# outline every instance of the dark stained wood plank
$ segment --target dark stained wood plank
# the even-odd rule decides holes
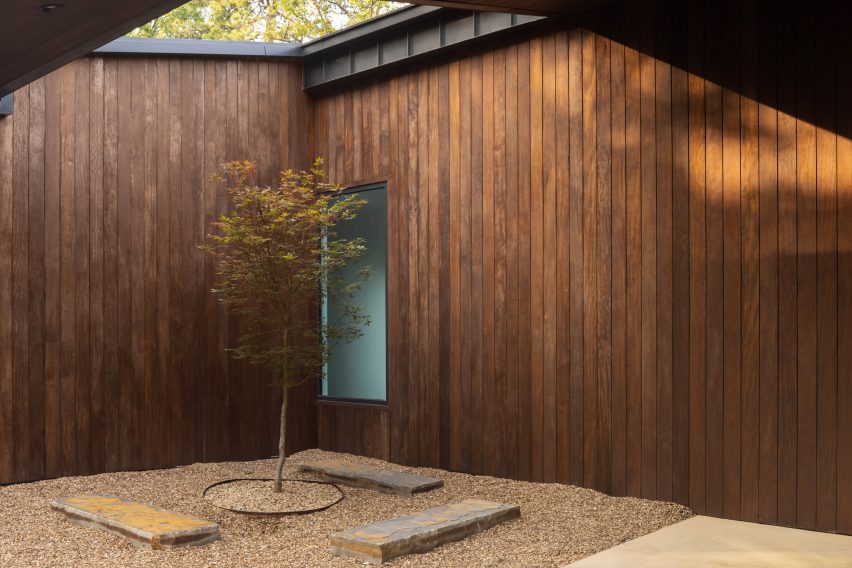
[[[89,310],[89,240],[90,236],[89,223],[89,168],[85,166],[89,156],[89,76],[90,62],[86,59],[78,68],[76,79],[76,109],[75,113],[76,155],[79,161],[79,166],[75,167],[74,186],[74,244],[73,253],[75,288],[74,310],[75,376],[75,398],[77,433],[77,462],[76,471],[86,474],[90,472],[90,444],[91,436],[90,409],[91,387],[90,383]]]
[[[429,306],[429,244],[430,240],[429,225],[429,143],[429,94],[428,71],[422,67],[417,74],[417,88],[416,92],[417,116],[416,129],[417,139],[425,142],[416,144],[412,150],[416,155],[417,209],[416,227],[418,244],[414,258],[416,265],[418,286],[416,297],[419,323],[418,340],[416,346],[418,366],[412,377],[416,377],[416,410],[414,414],[422,428],[416,437],[415,463],[425,463],[426,459],[425,443],[428,439],[428,417],[431,412],[428,403],[430,360],[430,330],[431,320]]]
[[[612,168],[611,208],[612,214],[611,237],[612,257],[611,264],[612,298],[611,302],[612,318],[612,406],[611,417],[612,421],[611,490],[614,495],[626,495],[627,415],[626,319],[627,257],[626,226],[626,94],[625,47],[613,41],[611,45],[611,62],[612,156],[611,160]]]
[[[182,217],[181,199],[182,143],[181,70],[179,61],[169,60],[169,157],[168,161],[169,179],[168,193],[169,205],[169,219],[168,223],[169,245],[168,255],[169,275],[168,313],[169,321],[169,340],[170,350],[173,354],[170,360],[167,391],[170,421],[170,429],[182,432],[183,424],[182,406],[185,404],[183,382],[183,360],[185,349],[182,339],[183,326],[181,308],[185,301],[181,284],[182,278],[182,257],[180,248]],[[181,433],[170,440],[169,449],[171,463],[180,463],[183,459],[182,436]],[[236,106],[239,101],[233,99],[227,118],[230,136],[234,137],[232,112],[236,113]],[[236,62],[229,62],[228,70],[229,84],[236,88]],[[228,418],[233,420],[233,411],[234,405],[229,408]],[[234,155],[229,153],[225,159],[234,159]],[[233,366],[229,361],[228,368],[229,375]]]
[[[625,119],[625,150],[626,176],[625,181],[626,269],[626,308],[625,325],[627,338],[625,350],[626,412],[626,495],[641,496],[642,464],[642,446],[641,321],[641,121],[640,96],[641,89],[639,52],[635,48],[625,47],[626,88]]]
[[[0,353],[0,426],[3,432],[12,432],[14,426],[13,417],[14,409],[13,405],[14,391],[13,375],[12,274],[13,252],[12,240],[13,198],[13,133],[14,119],[6,118],[0,121]],[[8,436],[0,436],[0,478],[5,482],[12,482],[16,477],[14,455],[14,437]]]
[[[596,209],[596,269],[597,303],[596,325],[597,409],[597,455],[595,459],[595,488],[605,492],[611,492],[611,466],[612,360],[612,179],[612,117],[610,83],[610,58],[611,42],[598,35],[595,51],[597,84],[596,89],[596,142],[595,187]]]
[[[555,482],[557,478],[557,453],[556,408],[557,402],[556,385],[557,377],[556,354],[557,328],[557,255],[554,250],[557,239],[556,154],[557,150],[556,131],[556,37],[551,35],[543,39],[542,56],[542,183],[543,190],[542,209],[542,253],[543,257],[542,316],[543,339],[542,362],[543,381],[542,430],[542,479],[546,482]]]
[[[419,112],[418,81],[419,73],[411,76],[408,85],[408,144],[408,183],[407,220],[409,227],[408,255],[409,259],[409,302],[412,309],[409,320],[409,340],[408,347],[409,359],[408,380],[412,383],[409,389],[407,402],[409,409],[409,421],[418,424],[420,419],[420,376],[421,370],[419,365],[420,345],[420,334],[424,326],[420,325],[420,319],[423,314],[419,298],[420,287],[419,254],[420,233],[418,223],[420,218],[419,207],[418,146],[415,142],[418,138],[418,116]],[[407,463],[418,463],[419,439],[413,436],[411,423],[408,424],[409,447],[406,457]]]
[[[76,155],[74,109],[76,105],[76,66],[60,69],[62,104],[61,108],[60,155],[61,166],[60,173],[60,291],[61,305],[60,309],[61,335],[60,357],[62,456],[62,474],[69,475],[76,471],[77,457],[76,409],[75,402],[76,390],[74,368],[75,363],[74,322],[75,279],[73,254],[74,232],[75,159]]]
[[[156,180],[156,221],[157,225],[156,254],[157,263],[156,272],[156,309],[157,315],[156,337],[158,345],[157,376],[157,384],[160,395],[164,400],[169,394],[169,369],[171,356],[170,327],[170,274],[169,269],[170,225],[169,221],[170,211],[170,169],[169,164],[170,140],[170,103],[169,62],[165,59],[161,59],[156,62],[156,135],[161,142],[157,144],[156,161],[157,165]],[[220,401],[224,404],[224,394],[221,389],[221,357],[225,354],[207,353],[209,358],[218,363],[211,367],[209,391],[218,396]],[[168,447],[161,447],[157,453],[159,463],[163,465],[169,463]],[[159,436],[169,431],[170,419],[168,417],[159,423]],[[210,293],[209,308],[216,313],[218,303]],[[211,333],[218,335],[222,331],[223,325],[211,326]],[[218,416],[224,416],[224,407],[208,410]],[[219,439],[219,446],[223,451],[227,446],[227,438],[224,436]],[[205,133],[209,138],[208,144],[219,142],[211,133]],[[211,268],[209,282],[214,282]],[[216,455],[224,457],[225,452]]]
[[[460,183],[461,149],[458,137],[450,135],[449,146],[449,190],[450,208],[449,241],[450,245],[449,254],[450,333],[451,341],[450,368],[450,394],[454,408],[461,396],[463,376],[461,354],[461,269],[460,232],[461,216]],[[454,61],[449,66],[448,86],[449,126],[451,132],[457,132],[460,124],[460,70],[458,62]],[[450,416],[449,463],[451,468],[461,467],[461,441],[464,425],[455,407]]]
[[[595,36],[592,32],[584,30],[582,34],[582,125],[583,137],[582,160],[583,165],[582,190],[582,208],[583,224],[582,229],[583,271],[582,292],[584,301],[582,325],[583,335],[583,481],[585,486],[594,487],[596,479],[597,449],[600,434],[597,407],[597,309],[596,256],[598,252],[596,241],[597,202],[596,193],[596,146],[595,142],[596,122],[596,89],[597,81],[595,59]]]
[[[511,311],[508,302],[508,267],[509,248],[508,221],[510,205],[507,196],[507,97],[507,50],[501,49],[495,52],[492,90],[493,94],[494,146],[493,159],[494,177],[493,181],[494,221],[494,309],[493,314],[494,336],[494,398],[493,403],[495,438],[494,447],[495,472],[499,475],[510,476],[510,456],[508,446],[509,431],[514,425],[510,423],[509,400],[509,386],[508,352],[510,348],[507,338]]]
[[[535,38],[530,43],[530,135],[529,139],[530,157],[530,261],[531,267],[530,284],[531,292],[530,325],[531,357],[530,384],[531,408],[530,412],[531,428],[531,480],[544,481],[544,445],[545,398],[544,383],[544,298],[545,294],[544,269],[544,235],[543,138],[543,47],[541,38]],[[520,143],[525,143],[526,139],[522,138]]]
[[[439,139],[439,89],[437,68],[433,67],[428,72],[428,100],[429,104],[428,125],[428,191],[427,195],[428,211],[427,217],[429,240],[427,267],[429,323],[428,336],[429,364],[427,385],[424,390],[425,420],[425,430],[422,434],[423,446],[422,455],[425,463],[437,463],[440,458],[440,443],[441,413],[435,410],[440,408],[439,388],[435,388],[435,382],[441,384],[441,377],[439,373],[440,357],[441,316],[440,295],[440,252],[445,233],[440,233],[439,172],[439,147],[441,143]],[[380,126],[374,123],[372,129],[377,132]],[[378,107],[373,101],[373,109]],[[428,381],[432,381],[433,385],[428,385]]]
[[[837,162],[837,225],[838,235],[837,298],[838,338],[852,337],[852,162],[842,159]],[[852,533],[852,484],[844,481],[852,478],[852,446],[838,437],[837,454],[837,531],[846,534]],[[837,367],[838,393],[837,406],[837,434],[852,431],[852,349],[848,349],[849,343],[839,341]],[[848,61],[852,53],[852,37],[838,29],[837,34],[838,48],[837,52],[838,62],[836,69],[838,101],[847,101],[852,94],[852,81],[841,61]],[[837,150],[838,156],[849,156],[852,151],[852,141],[848,135],[852,130],[852,110],[849,105],[837,104],[837,133]],[[852,15],[852,5],[839,1],[836,19],[838,27]]]
[[[796,120],[793,114],[781,111],[778,115],[778,182],[779,288],[779,354],[778,473],[778,523],[791,526],[796,525],[797,477],[797,344],[797,287],[796,166]],[[795,78],[795,42],[779,41],[778,68],[778,109],[794,109],[797,101]],[[795,23],[791,18],[779,19],[778,38],[795,37]]]
[[[478,56],[471,60],[470,111],[471,117],[470,188],[470,268],[471,278],[470,282],[471,336],[471,355],[469,380],[471,381],[470,418],[472,422],[468,429],[471,434],[471,451],[472,472],[480,474],[483,470],[483,432],[481,428],[483,421],[483,370],[484,365],[483,352],[484,334],[474,332],[483,329],[483,180],[483,113],[482,98],[483,86],[482,57]]]
[[[532,303],[531,228],[533,221],[531,214],[531,167],[532,160],[530,143],[525,142],[531,139],[531,71],[532,49],[529,41],[518,45],[518,103],[517,118],[518,158],[518,220],[517,224],[518,238],[518,276],[519,280],[518,295],[519,299],[518,314],[518,454],[518,478],[525,480],[532,480],[532,460],[534,456],[531,452],[533,407],[531,398],[532,342]]]
[[[104,289],[105,275],[104,258],[104,153],[105,80],[103,59],[92,59],[90,68],[89,155],[89,186],[90,238],[89,274],[90,376],[91,395],[90,400],[90,467],[93,472],[105,471],[105,387]]]
[[[388,154],[388,230],[399,236],[402,230],[400,213],[401,191],[397,183],[399,179],[398,134],[400,128],[398,98],[399,79],[394,78],[388,84],[388,109],[389,139],[384,153]],[[388,399],[396,402],[403,375],[401,360],[401,350],[398,342],[401,331],[399,324],[400,316],[388,318]],[[388,312],[401,315],[400,280],[401,259],[398,238],[388,241]],[[392,462],[396,457],[395,453],[398,446],[400,434],[400,421],[393,410],[389,415],[389,458]],[[318,100],[313,106],[315,113],[311,122],[311,136],[313,140],[320,132],[322,102]],[[446,423],[449,429],[450,417]]]
[[[496,341],[495,314],[495,177],[494,56],[494,51],[483,53],[482,72],[482,229],[482,322],[483,336],[482,355],[483,359],[482,380],[482,425],[481,436],[484,441],[482,471],[495,471],[498,466],[496,462],[497,447],[499,436],[495,421],[495,345]],[[433,97],[435,103],[437,111],[437,97]],[[432,215],[437,219],[438,215]]]
[[[758,92],[760,99],[758,111],[759,247],[760,256],[759,291],[759,391],[760,397],[758,511],[758,521],[765,523],[776,523],[778,518],[778,289],[779,252],[778,247],[778,166],[777,55],[775,18],[769,15],[767,2],[762,1],[758,9],[761,14],[759,45]]]
[[[582,485],[584,480],[584,368],[583,332],[584,302],[583,285],[584,257],[583,228],[583,167],[583,66],[582,33],[579,29],[573,29],[568,32],[569,68],[569,157],[568,202],[569,216],[568,224],[569,258],[569,370],[569,455],[568,462],[570,483]]]
[[[838,439],[838,400],[838,377],[837,373],[838,355],[838,307],[838,209],[837,172],[838,162],[847,158],[837,153],[836,90],[836,70],[835,6],[831,2],[819,12],[817,23],[816,108],[816,120],[819,127],[816,134],[817,259],[817,373],[816,508],[816,529],[823,531],[837,530],[837,448],[845,436]]]
[[[408,116],[409,112],[408,103],[408,79],[403,77],[398,87],[399,141],[399,210],[399,270],[401,294],[398,299],[401,312],[399,320],[400,330],[399,347],[400,355],[401,379],[397,388],[397,397],[406,406],[410,400],[408,393],[410,380],[409,365],[411,351],[409,346],[410,338],[410,327],[409,314],[411,309],[410,288],[411,261],[409,240],[411,224],[409,220],[408,205],[410,198],[409,191]],[[398,419],[403,422],[400,428],[400,437],[396,450],[399,462],[405,463],[409,458],[409,424],[407,406]]]
[[[643,12],[640,42],[641,120],[641,206],[641,340],[642,444],[641,493],[643,497],[655,498],[657,489],[657,322],[656,306],[657,300],[657,181],[656,124],[656,64],[654,59],[655,25],[651,10]]]
[[[167,435],[159,430],[160,422],[157,418],[158,411],[157,358],[158,345],[157,338],[157,248],[156,219],[157,151],[158,139],[156,125],[156,96],[147,96],[143,108],[143,186],[141,198],[142,225],[141,238],[141,246],[142,270],[140,276],[143,288],[142,331],[144,369],[143,374],[143,398],[145,422],[152,425],[144,441],[144,463],[158,463],[159,446],[155,440]],[[144,92],[153,94],[158,91],[158,77],[154,61],[147,61],[142,70],[144,74]],[[205,360],[199,357],[198,367],[205,367]],[[199,438],[197,443],[203,446],[204,440]]]
[[[723,510],[726,517],[741,519],[741,490],[742,376],[742,228],[741,191],[741,155],[741,138],[740,55],[737,42],[727,42],[722,53],[722,75],[723,79],[722,102],[722,200],[720,210],[723,226],[722,256],[723,260],[722,286],[723,310],[722,330],[723,334],[723,440],[724,446],[723,469]],[[725,17],[724,32],[727,37],[739,38],[738,19]],[[738,2],[731,0],[725,5],[725,11],[736,10]],[[743,106],[749,103],[742,101]]]
[[[569,195],[570,165],[569,52],[567,33],[559,33],[556,37],[555,56],[556,124],[561,126],[556,129],[556,208],[556,291],[557,295],[556,318],[556,358],[555,381],[556,415],[554,420],[556,431],[556,481],[563,483],[570,483],[570,401],[570,335],[570,256]]]
[[[673,10],[672,19],[671,119],[672,127],[672,267],[672,431],[672,500],[684,504],[689,503],[690,409],[690,181],[689,95],[687,4],[675,2]]]
[[[450,232],[450,139],[450,111],[446,102],[449,97],[449,67],[443,64],[438,70],[438,91],[435,97],[438,108],[436,113],[438,145],[435,167],[438,171],[437,182],[437,192],[439,224],[436,230],[440,236],[439,265],[437,273],[437,285],[439,289],[439,302],[438,345],[439,353],[438,374],[440,382],[440,389],[433,389],[432,396],[437,398],[438,414],[434,419],[439,422],[438,426],[439,462],[445,468],[449,467],[450,461],[451,386],[450,379],[450,361],[452,348],[450,331],[451,321],[451,295],[446,285],[450,280],[450,251],[453,246],[449,238]],[[505,400],[505,392],[494,400],[495,408],[499,401]]]
[[[672,500],[673,484],[672,474],[673,460],[673,336],[673,297],[670,292],[673,286],[673,224],[672,211],[673,203],[672,88],[672,67],[667,62],[671,60],[671,7],[662,2],[657,7],[655,82],[655,107],[656,203],[656,304],[657,370],[657,406],[656,431],[657,435],[656,470],[656,498],[668,501]]]
[[[117,209],[118,167],[117,163],[118,149],[118,105],[117,101],[118,83],[118,63],[114,60],[104,60],[104,149],[103,153],[104,199],[103,225],[104,243],[104,371],[105,379],[119,376],[118,331],[118,238]],[[104,440],[105,466],[106,471],[115,471],[120,467],[119,380],[105,380],[104,390],[105,424]]]
[[[45,239],[44,219],[45,215],[45,80],[39,80],[29,86],[28,165],[28,201],[26,205],[27,219],[27,250],[28,262],[27,285],[29,298],[26,318],[29,324],[27,353],[28,363],[27,396],[29,442],[25,458],[30,479],[38,479],[45,477],[44,365],[45,307],[45,265],[44,261]]]
[[[30,424],[30,413],[39,411],[30,407],[29,366],[30,362],[29,345],[30,324],[28,310],[30,295],[28,279],[30,258],[28,237],[29,227],[28,205],[29,195],[30,124],[31,86],[23,89],[20,105],[16,104],[16,117],[12,134],[12,152],[15,157],[12,167],[13,182],[12,209],[12,279],[11,302],[12,336],[12,375],[14,398],[13,414],[14,448],[14,472],[18,479],[33,479],[28,446],[34,442]]]
[[[519,411],[520,390],[522,388],[520,369],[519,335],[520,331],[518,318],[520,299],[519,269],[521,260],[518,234],[519,220],[519,192],[520,188],[518,138],[514,135],[516,126],[513,118],[518,115],[518,104],[519,82],[523,77],[519,76],[518,61],[518,45],[509,45],[506,50],[506,175],[507,255],[507,314],[507,367],[506,432],[507,475],[516,479],[520,474],[518,461],[520,452]]]
[[[797,491],[796,526],[813,530],[816,526],[817,438],[817,374],[818,370],[817,351],[818,332],[817,229],[816,110],[815,37],[813,28],[816,9],[813,5],[799,6],[796,51],[796,161],[797,277],[797,406]]]
[[[705,207],[706,203],[706,143],[705,84],[701,75],[704,65],[704,39],[701,5],[697,0],[689,3],[689,62],[688,90],[689,206],[689,243],[690,249],[689,272],[690,338],[689,409],[689,504],[696,513],[702,514],[707,510],[706,489],[706,359],[706,304],[707,284]]]
[[[60,347],[61,337],[60,314],[60,214],[60,170],[61,164],[59,160],[47,160],[44,167],[44,275],[45,279],[44,300],[44,387],[45,477],[58,477],[62,470],[61,405],[60,382]],[[59,155],[60,147],[61,100],[60,95],[60,73],[53,73],[45,78],[45,155]]]
[[[758,66],[755,27],[758,16],[756,1],[750,0],[741,3],[741,88],[743,96],[740,103],[741,131],[741,167],[742,289],[741,401],[742,423],[741,448],[741,519],[754,522],[758,519],[760,426],[759,377],[759,293],[760,269],[758,129],[758,109],[757,96]]]
[[[129,174],[126,218],[119,220],[119,227],[127,225],[127,275],[128,311],[127,318],[129,342],[127,346],[130,375],[130,404],[132,408],[133,419],[138,427],[149,423],[149,406],[145,397],[150,382],[146,374],[148,368],[145,349],[146,320],[145,275],[145,201],[146,173],[146,107],[150,98],[145,95],[147,75],[142,68],[134,67],[131,72],[130,90],[127,94],[130,108],[129,127],[134,136],[127,141],[129,148]],[[132,445],[127,448],[133,468],[141,468],[150,458],[150,447],[147,434],[133,440]],[[191,121],[191,110],[183,107],[182,112],[187,124]],[[186,66],[181,71],[181,79],[185,82]],[[182,204],[186,217],[190,217],[189,210]],[[182,447],[184,431],[178,433]],[[187,381],[183,372],[179,380]],[[184,415],[192,415],[190,409]]]
[[[715,55],[721,51],[720,22],[722,15],[720,11],[708,10],[706,14],[706,61],[705,65],[706,135],[706,261],[707,265],[706,298],[707,303],[706,390],[707,514],[722,516],[724,509],[724,245],[724,170],[722,166],[724,147],[724,100],[722,86],[713,79],[718,80],[722,71],[720,58]]]

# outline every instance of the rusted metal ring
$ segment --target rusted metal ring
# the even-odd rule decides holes
[[[249,511],[225,507],[218,505],[210,499],[205,499],[209,490],[218,486],[241,481],[266,481],[273,482],[272,478],[233,478],[217,482],[206,487],[202,493],[202,497],[212,505],[220,509],[240,514],[257,516],[274,517],[309,514],[323,511],[329,509],[343,500],[345,495],[341,488],[337,484],[322,481],[288,478],[282,478],[282,481],[290,481],[299,483],[328,485],[335,488],[340,496],[333,502],[317,508],[295,510],[279,512],[271,512]]]

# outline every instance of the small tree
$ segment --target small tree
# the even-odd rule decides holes
[[[202,248],[215,259],[219,286],[212,291],[235,313],[240,315],[245,328],[236,347],[229,350],[233,357],[272,369],[275,379],[273,385],[281,389],[283,397],[280,410],[279,450],[273,490],[280,493],[282,472],[285,458],[286,422],[289,389],[321,376],[334,346],[357,339],[361,334],[361,326],[369,324],[369,318],[350,300],[368,274],[368,268],[361,269],[358,281],[344,282],[340,276],[340,269],[361,257],[365,249],[363,240],[339,238],[335,229],[339,223],[352,219],[365,201],[353,195],[341,195],[339,187],[323,182],[322,162],[318,159],[309,172],[282,171],[277,188],[255,185],[256,169],[253,162],[230,162],[223,167],[234,209],[215,223],[216,232]],[[317,301],[323,296],[341,308],[335,322],[322,321],[318,316]]]

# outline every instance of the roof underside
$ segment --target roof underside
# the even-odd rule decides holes
[[[4,0],[3,5],[5,17],[0,20],[0,97],[126,33],[138,26],[182,4],[186,0],[68,0]],[[64,8],[49,13],[42,11],[41,6],[48,1],[55,4],[65,4]]]
[[[65,5],[62,9],[46,13],[41,8],[47,0],[7,0],[4,4],[6,18],[0,20],[0,92],[1,97],[132,30],[136,27],[182,4],[186,0],[49,0],[53,4]],[[409,0],[413,3],[481,10],[509,11],[532,14],[555,14],[581,11],[609,0]]]

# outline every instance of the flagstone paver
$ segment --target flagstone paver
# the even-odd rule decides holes
[[[456,541],[485,530],[500,523],[520,516],[520,506],[474,499],[468,499],[463,501],[422,511],[416,514],[399,517],[349,529],[330,535],[331,551],[336,554],[355,557],[374,564],[380,564],[385,561],[405,554],[426,552],[446,543]]]
[[[153,550],[195,545],[202,545],[218,540],[220,536],[218,524],[174,513],[161,508],[147,505],[107,494],[79,495],[57,499],[51,502],[51,507],[62,513],[71,521],[86,527],[96,527],[123,537],[136,546]]]
[[[380,491],[409,497],[416,493],[443,486],[443,480],[437,478],[411,474],[387,469],[381,469],[336,459],[330,459],[304,463],[299,467],[303,471],[314,473],[329,481],[355,487],[374,489]]]

